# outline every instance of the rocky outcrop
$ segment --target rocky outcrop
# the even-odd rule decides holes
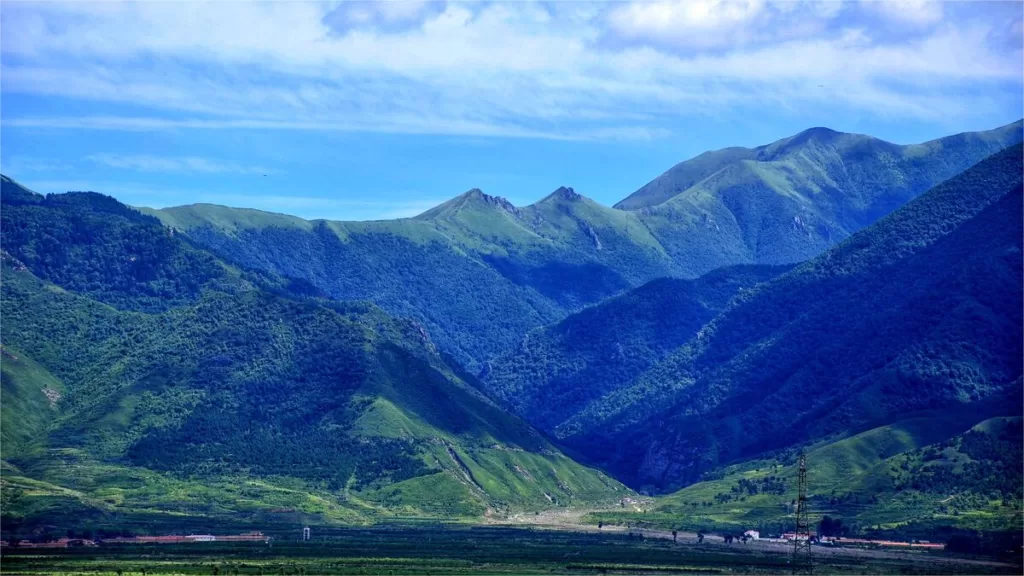
[[[602,246],[600,238],[591,226],[581,221],[584,231],[593,243],[596,250],[601,250]]]
[[[564,186],[559,188],[552,194],[557,198],[563,199],[569,201],[577,201],[582,199],[582,195],[575,192],[573,188]]]
[[[478,189],[473,189],[485,203],[497,207],[510,213],[518,218],[521,214],[520,209],[516,207],[509,201],[505,198],[500,196],[492,196],[482,192]]]

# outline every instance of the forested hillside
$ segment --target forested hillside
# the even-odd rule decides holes
[[[488,363],[483,378],[487,391],[542,430],[552,432],[591,403],[631,383],[641,373],[687,341],[706,323],[723,310],[732,296],[785,272],[789,267],[756,266],[748,265],[721,268],[694,280],[662,278],[579,312],[554,325],[532,331],[517,348]]]
[[[563,456],[537,432],[484,397],[462,372],[439,355],[428,333],[416,321],[394,319],[370,303],[343,303],[312,297],[283,277],[250,275],[226,265],[151,218],[98,194],[35,195],[6,180],[3,197],[3,442],[5,522],[51,522],[54,514],[75,513],[95,520],[115,514],[193,514],[247,518],[270,514],[305,514],[326,521],[362,522],[397,514],[472,517],[508,507],[526,508],[613,499],[624,490],[618,483]]]
[[[305,280],[335,300],[371,300],[391,314],[419,319],[442,349],[477,374],[485,361],[517,346],[529,330],[558,321],[581,308],[663,276],[693,278],[723,266],[743,264],[793,264],[815,256],[934,185],[1004,147],[1022,141],[1020,122],[996,130],[958,135],[915,146],[898,146],[865,136],[814,129],[757,149],[732,149],[708,153],[678,166],[650,185],[674,192],[649,203],[639,191],[618,206],[635,210],[617,210],[600,205],[569,188],[561,188],[532,205],[521,207],[474,189],[414,218],[369,222],[308,221],[285,215],[207,205],[195,205],[147,211],[233,264]]]
[[[1020,385],[1022,348],[1021,196],[1022,148],[1018,145],[984,160],[819,257],[741,295],[695,337],[626,387],[605,397],[560,428],[560,434],[635,485],[678,487],[719,465],[876,423],[884,423],[918,410],[955,411],[976,402],[1004,397]],[[1016,416],[1020,405],[1007,402],[1004,407]]]
[[[419,319],[444,351],[475,372],[481,360],[514,345],[529,329],[555,321],[573,310],[654,278],[681,273],[635,217],[599,205],[567,189],[561,189],[535,205],[521,209],[474,189],[416,218],[373,222],[309,222],[279,215],[201,205],[172,208],[151,213],[233,263],[309,281],[334,299],[370,299],[392,314]]]

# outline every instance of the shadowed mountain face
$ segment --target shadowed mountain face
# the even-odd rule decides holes
[[[711,467],[875,423],[883,423],[918,410],[955,411],[973,403],[1008,397],[1020,385],[1022,348],[1021,196],[1022,150],[1019,145],[995,155],[947,181],[833,249],[774,280],[742,293],[693,338],[627,385],[593,403],[558,429],[561,436],[632,483],[667,488],[689,482]]]
[[[191,512],[251,519],[276,509],[300,510],[322,520],[362,521],[396,514],[478,516],[488,508],[613,499],[621,485],[568,459],[527,424],[479,393],[477,384],[441,356],[421,324],[391,317],[370,303],[342,303],[313,297],[308,286],[273,274],[234,269],[152,218],[96,193],[39,196],[6,179],[2,182],[3,279],[3,443],[5,522],[46,518],[57,509],[77,510],[90,519],[115,514],[164,514],[192,506]],[[18,504],[6,501],[9,486],[18,486]]]
[[[663,278],[581,311],[556,324],[532,331],[517,348],[489,362],[483,376],[487,391],[541,429],[556,434],[562,425],[593,403],[621,388],[630,385],[635,378],[695,335],[700,328],[723,310],[732,297],[786,271],[790,267],[756,266],[724,267],[694,280]]]
[[[517,346],[528,330],[558,321],[574,311],[662,276],[695,278],[719,267],[742,264],[788,265],[816,256],[924,191],[1021,138],[1020,122],[991,131],[958,135],[918,145],[898,146],[868,137],[814,129],[757,149],[730,149],[708,153],[681,164],[619,204],[619,210],[600,205],[569,188],[560,188],[534,205],[519,207],[474,189],[414,218],[371,222],[308,221],[284,215],[206,205],[196,205],[147,211],[214,253],[238,265],[304,280],[333,299],[369,299],[392,314],[417,318],[443,350],[476,373],[484,361]]]

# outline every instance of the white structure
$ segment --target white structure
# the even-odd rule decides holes
[[[216,541],[216,537],[212,535],[191,535],[187,538],[196,542],[211,542]]]
[[[308,541],[310,538],[310,529],[308,526],[303,528],[303,541]]]
[[[743,535],[753,540],[758,540],[760,539],[760,535],[758,531],[754,530],[749,530],[743,533],[745,534]]]

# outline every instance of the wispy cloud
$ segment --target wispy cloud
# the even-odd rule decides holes
[[[227,162],[198,157],[171,157],[148,155],[132,155],[105,153],[88,155],[86,159],[98,164],[112,168],[144,172],[184,173],[205,174],[265,174],[276,173],[275,170],[259,166],[245,166]]]
[[[689,0],[672,2],[604,3],[447,3],[366,2],[333,4],[287,2],[182,4],[58,3],[6,4],[2,17],[2,91],[145,108],[153,114],[64,117],[43,114],[2,119],[5,126],[117,130],[239,129],[320,130],[579,140],[657,138],[666,134],[665,122],[697,114],[722,114],[738,107],[799,111],[824,109],[945,121],[980,115],[1020,93],[1022,71],[1020,43],[1007,42],[1005,10],[994,14],[980,3],[961,6],[913,0],[869,3],[748,0]]]
[[[18,155],[13,155],[6,159],[0,166],[0,171],[7,174],[44,173],[62,172],[72,169],[72,165],[67,162],[50,159]]]
[[[177,130],[265,130],[390,133],[395,134],[444,134],[464,136],[518,138],[570,141],[605,140],[651,140],[665,136],[668,132],[664,128],[641,126],[616,126],[604,128],[581,128],[563,132],[538,130],[512,125],[492,124],[451,119],[399,117],[381,118],[378,123],[366,118],[349,122],[334,122],[254,120],[217,120],[190,118],[174,119],[154,117],[90,116],[47,116],[17,118],[4,121],[4,125],[13,127],[126,131]],[[114,167],[124,168],[129,166],[110,164]]]

